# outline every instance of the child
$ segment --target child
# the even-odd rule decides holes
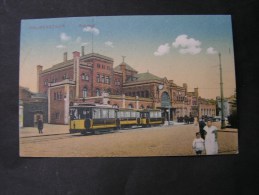
[[[196,137],[193,141],[193,142],[192,146],[196,153],[196,155],[201,155],[204,149],[204,141],[201,137],[200,133],[198,131],[196,134]]]

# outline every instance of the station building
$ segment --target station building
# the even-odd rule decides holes
[[[211,109],[210,115],[212,116],[216,110],[216,104],[205,102],[199,97],[198,88],[189,93],[186,82],[181,86],[176,85],[173,80],[169,80],[165,77],[161,78],[150,72],[140,73],[125,62],[123,57],[122,63],[114,67],[114,59],[97,53],[84,54],[84,47],[82,46],[81,54],[77,51],[73,52],[73,59],[67,60],[67,53],[64,52],[63,61],[54,65],[50,68],[44,70],[42,65],[37,65],[37,80],[38,92],[47,95],[48,103],[48,122],[55,124],[68,124],[69,120],[69,105],[76,103],[85,103],[104,104],[108,106],[119,108],[127,108],[140,109],[157,108],[162,109],[164,117],[171,120],[176,120],[177,117],[184,116],[199,116],[201,109]]]

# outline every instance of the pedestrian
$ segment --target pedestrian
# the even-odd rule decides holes
[[[200,134],[202,139],[205,139],[204,130],[204,126],[205,128],[206,124],[204,120],[204,118],[203,116],[199,122],[199,128]]]
[[[207,155],[211,155],[218,154],[218,150],[217,133],[217,129],[216,127],[212,125],[212,121],[209,119],[207,122],[207,126],[204,127],[205,133],[205,150]]]
[[[200,134],[198,131],[196,134],[196,137],[193,141],[193,142],[192,146],[194,150],[196,153],[196,155],[201,155],[204,150],[204,139],[202,139]]]
[[[38,128],[39,134],[42,134],[43,133],[42,129],[43,131],[43,122],[40,118],[38,121]]]

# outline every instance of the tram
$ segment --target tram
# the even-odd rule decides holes
[[[129,127],[140,125],[140,111],[131,109],[119,109],[117,112],[117,118],[119,125],[118,127],[120,128]]]
[[[119,129],[127,127],[137,126],[142,127],[149,127],[164,124],[164,119],[162,116],[161,110],[157,109],[150,109],[138,110],[122,108],[121,109],[105,106],[101,106],[84,104],[80,105],[76,105],[70,106],[69,111],[70,120],[69,125],[69,129],[70,133],[77,133],[86,134],[88,133],[95,134],[95,132],[101,129]]]
[[[162,113],[160,109],[144,109],[146,110],[141,110],[140,113],[141,121],[141,125],[144,127],[156,126],[159,125],[164,124],[164,118],[162,117]]]
[[[76,133],[87,134],[88,132],[92,134],[95,134],[96,130],[101,129],[110,129],[115,128],[119,125],[117,120],[116,114],[116,110],[115,108],[107,107],[101,107],[93,105],[78,105],[76,106],[70,106],[70,111],[69,109],[70,115],[70,133]]]

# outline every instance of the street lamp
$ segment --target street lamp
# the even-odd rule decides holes
[[[184,103],[187,96],[185,95],[183,99],[182,110],[182,115],[184,118]]]
[[[224,109],[224,104],[223,100],[224,102],[223,87],[223,83],[222,72],[221,57],[221,53],[219,52],[219,61],[220,77],[220,91],[221,107],[221,129],[224,129],[225,128],[225,124]]]
[[[168,112],[168,125],[170,125],[170,110],[171,106],[169,104],[168,109],[169,110],[165,110]]]

